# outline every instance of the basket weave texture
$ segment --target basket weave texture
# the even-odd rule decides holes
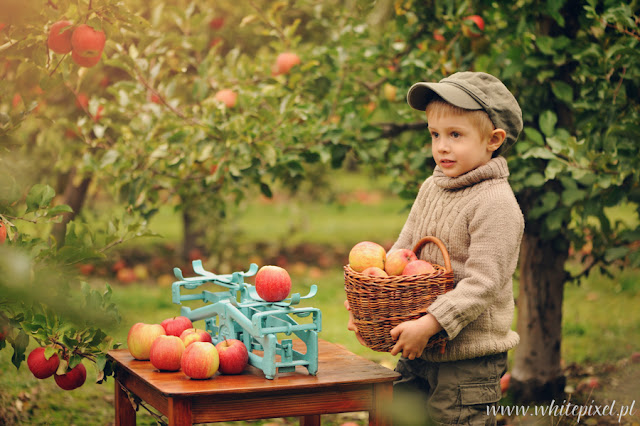
[[[428,243],[435,243],[442,252],[445,262],[445,266],[433,264],[436,271],[430,274],[389,276],[385,277],[373,277],[355,271],[348,265],[344,266],[345,290],[354,322],[365,343],[370,349],[381,352],[389,352],[395,344],[390,334],[391,329],[403,322],[420,318],[426,314],[427,309],[438,296],[452,290],[454,286],[454,279],[448,252],[441,240],[432,236],[423,237],[412,249],[417,254]],[[438,333],[429,340],[426,349],[438,346],[443,350],[447,341],[443,333]]]

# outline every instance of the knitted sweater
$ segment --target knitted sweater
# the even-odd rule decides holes
[[[433,174],[423,183],[399,237],[392,249],[411,248],[424,236],[435,236],[442,240],[450,255],[456,287],[448,293],[438,297],[427,310],[439,321],[448,337],[445,353],[441,355],[439,347],[425,350],[421,357],[429,361],[452,361],[505,352],[517,345],[520,336],[511,329],[514,311],[512,279],[518,260],[520,244],[524,228],[523,216],[507,179],[509,173],[506,160],[502,157],[495,157],[485,164],[460,176],[452,178],[447,177],[437,165]],[[427,243],[419,254],[420,258],[444,266],[443,256],[435,244]]]

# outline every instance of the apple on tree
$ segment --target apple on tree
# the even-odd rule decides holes
[[[292,286],[292,281],[287,271],[283,268],[273,265],[265,265],[258,271],[255,277],[255,287],[258,294],[262,299],[268,302],[278,302],[284,300],[290,293]]]
[[[164,329],[167,335],[180,336],[182,332],[190,328],[193,328],[193,325],[190,319],[184,316],[177,316],[175,317],[167,318],[161,322],[161,325]]]
[[[382,246],[376,243],[368,241],[363,241],[356,244],[351,250],[349,254],[349,264],[354,271],[361,272],[365,270],[366,268],[374,266],[384,270],[386,258],[386,251]]]
[[[418,259],[410,262],[407,264],[402,273],[402,275],[411,275],[426,274],[430,274],[436,271],[432,264],[422,259]]]
[[[219,357],[219,371],[223,374],[227,374],[232,375],[241,373],[247,365],[249,357],[246,345],[241,341],[237,339],[226,339],[217,343],[216,347]]]
[[[128,332],[127,341],[127,345],[130,353],[136,360],[149,360],[150,350],[153,343],[156,338],[162,335],[166,335],[166,332],[163,326],[159,324],[148,324],[139,322],[133,325]]]
[[[73,31],[72,22],[65,20],[61,20],[51,25],[47,42],[49,49],[58,54],[66,54],[72,51],[71,39]]]
[[[301,63],[300,57],[296,53],[290,52],[283,52],[278,55],[275,63],[272,69],[272,73],[274,76],[283,74],[287,74],[293,67]]]
[[[173,335],[160,335],[154,341],[150,349],[150,361],[153,366],[162,371],[176,371],[180,369],[182,356],[185,349],[185,345],[180,337]]]
[[[72,52],[72,60],[77,64],[84,67],[91,67],[96,65],[100,60],[106,42],[106,38],[103,31],[98,31],[86,24],[80,24],[73,32],[71,38]]]
[[[36,378],[41,379],[47,378],[53,375],[59,367],[60,361],[58,355],[55,353],[48,358],[45,356],[45,347],[38,347],[31,351],[27,359],[27,364],[29,369]]]
[[[184,349],[181,361],[181,368],[184,374],[191,379],[208,379],[215,375],[219,368],[219,357],[217,349],[213,343],[207,342],[193,342]]]
[[[462,33],[467,37],[474,37],[472,38],[480,37],[485,28],[485,24],[484,20],[481,16],[477,15],[471,15],[463,18]],[[471,22],[464,22],[469,21]]]
[[[412,250],[408,249],[397,249],[390,251],[387,255],[385,265],[385,270],[388,275],[401,275],[404,269],[408,263],[412,261],[417,260],[417,256]]]
[[[1,221],[0,222],[0,244],[2,244],[5,242],[7,235],[7,229],[5,224]]]
[[[56,383],[61,389],[66,390],[73,390],[80,387],[85,383],[87,374],[85,366],[81,363],[62,375],[55,374],[54,379]]]
[[[236,105],[237,101],[238,94],[230,89],[223,89],[219,91],[214,95],[214,99],[224,104],[227,108],[231,108]]]
[[[185,330],[181,333],[180,338],[183,342],[185,347],[192,343],[197,341],[206,342],[212,342],[211,336],[206,330],[202,330],[194,328],[190,328]]]

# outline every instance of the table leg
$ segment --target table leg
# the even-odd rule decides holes
[[[168,403],[168,421],[170,426],[177,426],[192,425],[192,421],[191,402],[188,398],[169,398]]]
[[[115,390],[115,426],[132,426],[136,424],[136,413],[130,401],[127,393],[120,382],[116,378],[114,386]]]
[[[321,426],[321,415],[308,415],[300,418],[300,426]]]
[[[381,383],[374,385],[373,392],[373,397],[372,408],[369,414],[369,426],[392,426],[392,415],[391,417],[393,398],[393,385],[390,381],[389,383]]]

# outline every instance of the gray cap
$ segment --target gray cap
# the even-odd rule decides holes
[[[489,116],[495,127],[504,129],[507,135],[506,140],[506,145],[512,145],[517,139],[523,127],[522,112],[516,99],[501,81],[492,75],[481,72],[458,72],[435,83],[431,82],[422,82],[416,83],[408,90],[407,102],[414,109],[424,111],[429,102],[437,95],[450,104],[467,110],[484,110]]]

